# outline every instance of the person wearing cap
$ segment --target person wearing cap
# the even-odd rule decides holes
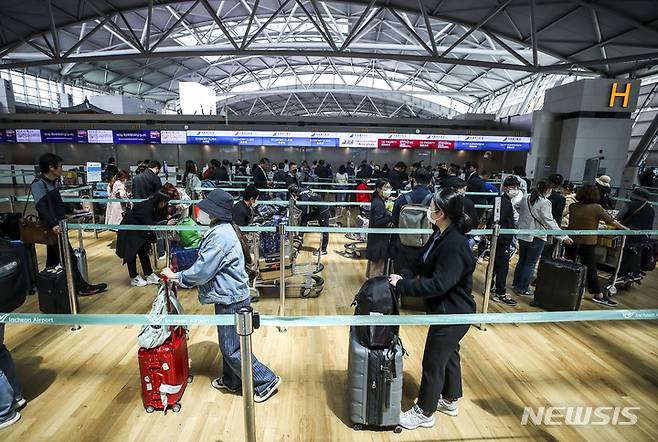
[[[233,197],[225,191],[218,189],[211,192],[197,206],[211,217],[210,228],[205,234],[200,246],[199,255],[194,265],[186,270],[177,273],[168,268],[163,269],[162,275],[183,288],[198,287],[200,304],[214,304],[215,314],[220,315],[224,314],[233,315],[242,308],[250,305],[249,279],[245,267],[245,261],[251,259],[247,245],[241,240],[242,236],[238,227],[232,223]],[[218,327],[219,345],[223,362],[223,375],[210,383],[214,388],[232,393],[238,393],[241,388],[241,364],[239,339],[234,325],[227,325]],[[254,402],[263,402],[276,392],[282,381],[266,366],[254,357],[252,361],[253,368]]]
[[[645,188],[636,187],[629,196],[630,201],[620,210],[616,216],[616,220],[627,227],[632,230],[651,230],[653,226],[655,214],[654,209],[649,203],[650,194]],[[628,235],[626,239],[626,245],[643,243],[647,237],[644,235]]]
[[[598,189],[601,196],[599,203],[605,210],[610,210],[614,208],[614,204],[610,197],[611,191],[611,178],[607,175],[602,175],[595,179],[596,185]]]

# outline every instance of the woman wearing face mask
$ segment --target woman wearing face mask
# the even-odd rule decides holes
[[[518,228],[522,230],[561,230],[559,226],[552,216],[552,205],[548,197],[552,191],[550,187],[546,181],[539,181],[528,196],[524,197],[520,204]],[[547,240],[547,235],[539,233],[518,234],[519,252],[519,257],[514,274],[512,289],[521,296],[534,296],[529,291],[529,286],[535,269]],[[558,236],[553,236],[568,245],[573,242],[567,235]]]
[[[418,260],[400,275],[392,274],[389,281],[397,288],[399,296],[415,296],[424,298],[428,314],[459,314],[474,313],[476,305],[471,293],[472,287],[472,274],[475,267],[475,260],[466,237],[470,224],[463,210],[463,197],[453,189],[443,188],[435,193],[427,213],[428,219],[433,225],[434,233],[423,249]],[[457,401],[462,395],[459,343],[468,330],[470,325],[432,325],[428,330],[422,364],[422,376],[416,405],[401,415],[399,425],[410,430],[419,427],[432,427],[435,423],[434,412],[438,410],[450,416],[458,415]]]
[[[385,265],[389,255],[389,247],[391,235],[387,234],[368,234],[366,254],[368,260],[367,277],[371,278],[384,275]],[[371,201],[369,227],[372,228],[386,228],[391,226],[392,219],[391,214],[386,208],[386,200],[391,196],[392,190],[391,186],[388,180],[384,179],[379,179],[376,183],[376,187]]]

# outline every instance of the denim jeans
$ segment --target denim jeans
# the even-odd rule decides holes
[[[22,388],[16,372],[14,364],[10,354],[4,343],[4,338],[5,324],[0,324],[0,423],[13,416],[14,410],[13,403],[22,397]]]
[[[233,324],[229,326],[217,326],[218,332],[219,344],[223,362],[223,383],[232,390],[241,390],[241,367],[240,344],[239,337]],[[263,393],[275,382],[276,376],[270,369],[260,362],[253,355],[252,360],[254,389],[257,394]],[[234,314],[241,308],[250,305],[250,299],[248,298],[243,301],[232,304],[215,304],[215,314]]]
[[[529,242],[519,239],[519,259],[514,274],[513,283],[513,287],[516,287],[519,291],[527,292],[536,266],[538,262],[545,244],[544,240],[535,237],[532,242]]]

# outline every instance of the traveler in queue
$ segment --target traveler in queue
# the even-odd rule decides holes
[[[423,297],[428,314],[463,314],[475,312],[476,304],[471,294],[475,261],[466,235],[469,223],[463,209],[462,196],[452,189],[444,188],[434,194],[428,210],[428,218],[435,231],[413,266],[400,275],[392,274],[389,279],[400,295]],[[435,423],[434,412],[438,410],[451,416],[458,415],[457,401],[462,395],[459,343],[469,329],[469,325],[431,325],[427,335],[422,364],[422,374],[417,403],[409,410],[400,415],[400,426],[410,430],[419,427],[432,427]]]
[[[245,257],[250,253],[246,245],[241,239],[240,229],[232,223],[233,197],[227,192],[217,189],[207,195],[197,206],[211,217],[210,229],[206,233],[201,244],[198,258],[194,265],[188,269],[177,273],[168,268],[163,269],[162,275],[183,288],[198,287],[200,304],[214,304],[215,313],[234,315],[240,308],[250,306],[249,280],[245,268]],[[237,394],[241,388],[241,367],[239,338],[234,325],[217,326],[220,351],[222,355],[223,375],[210,383],[214,388]],[[268,399],[279,387],[282,381],[270,369],[253,357],[253,368],[254,398],[255,402],[262,402]]]
[[[127,265],[131,285],[141,287],[151,284],[159,284],[160,280],[158,276],[154,274],[149,256],[151,243],[156,243],[154,232],[139,230],[120,230],[117,238],[116,255],[123,259],[123,263]],[[159,191],[148,199],[134,204],[132,208],[124,214],[122,225],[139,225],[143,226],[154,225],[167,219],[170,196]],[[142,267],[144,277],[140,276],[137,270],[137,260],[138,256]]]
[[[182,183],[184,186],[186,193],[192,198],[197,198],[197,193],[196,189],[201,187],[201,180],[199,175],[198,168],[195,162],[191,160],[187,160],[186,162],[184,174],[182,178]]]
[[[134,198],[139,199],[145,199],[150,197],[162,188],[162,182],[159,176],[161,168],[160,162],[154,160],[149,162],[148,163],[148,167],[141,173],[140,173],[133,178],[132,187],[132,193]]]
[[[512,289],[518,294],[524,296],[534,296],[529,291],[529,286],[535,269],[547,240],[547,235],[539,232],[543,230],[560,230],[559,224],[553,219],[551,202],[548,198],[552,190],[546,181],[540,181],[521,202],[519,210],[519,217],[518,228],[522,230],[531,230],[538,231],[538,233],[526,233],[518,235],[519,255],[517,265],[515,269]],[[567,235],[556,235],[555,237],[568,246],[572,241]]]
[[[576,193],[577,202],[570,205],[570,210],[568,230],[597,230],[601,221],[608,225],[614,226],[614,228],[623,230],[627,228],[609,214],[600,204],[601,195],[597,186],[592,184],[579,187]],[[567,247],[564,254],[568,259],[575,260],[578,256],[581,262],[587,269],[587,289],[594,302],[610,307],[614,307],[618,304],[603,293],[599,283],[596,254],[597,240],[597,235],[574,235],[573,245]]]
[[[366,255],[368,260],[367,271],[367,277],[371,278],[384,275],[385,271],[386,262],[390,255],[390,234],[377,234],[369,233],[367,237]],[[391,196],[392,190],[391,185],[387,179],[379,179],[376,183],[375,190],[372,194],[372,199],[370,209],[370,215],[369,228],[386,228],[391,227],[392,220],[392,216],[386,207],[386,201]]]
[[[322,197],[308,188],[291,185],[288,189],[288,196],[296,202],[302,202],[298,206],[301,213],[299,222],[301,226],[308,226],[309,221],[316,220],[320,226],[325,228],[329,227],[330,210],[327,205],[311,204],[314,203],[322,202]],[[327,249],[329,241],[329,233],[325,232],[321,234],[321,243],[320,248],[313,252],[313,256],[328,255]],[[300,233],[296,239],[301,243],[303,243],[304,234]]]
[[[254,216],[253,212],[253,208],[260,194],[259,190],[253,184],[249,184],[246,188],[240,201],[233,206],[232,213],[232,219],[235,224],[240,227],[247,226],[252,222]]]
[[[77,209],[73,209],[70,205],[64,204],[60,192],[60,178],[62,174],[63,159],[57,155],[50,153],[45,153],[39,159],[39,167],[42,174],[34,180],[30,189],[40,221],[44,223],[56,234],[60,233],[59,221],[66,219],[67,214],[81,212]],[[72,260],[73,279],[79,296],[90,296],[107,290],[107,284],[103,283],[93,285],[88,283],[80,273],[75,254],[69,242],[67,241],[68,250]],[[46,268],[51,268],[60,265],[59,244],[47,246]]]
[[[107,197],[110,199],[129,199],[125,184],[129,177],[129,172],[122,170],[111,177],[107,187]],[[124,202],[108,202],[105,215],[105,224],[116,225],[120,224],[127,209],[130,203]]]

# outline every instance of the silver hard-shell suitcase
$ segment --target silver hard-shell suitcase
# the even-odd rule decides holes
[[[399,425],[401,406],[403,378],[403,358],[404,350],[398,339],[396,345],[388,349],[372,349],[362,346],[358,341],[353,328],[350,332],[350,345],[348,363],[349,391],[350,401],[350,416],[356,431],[368,426],[379,427],[393,427],[395,432],[399,433],[402,429]]]
[[[85,281],[89,281],[88,274],[88,267],[86,251],[85,249],[75,248],[74,252],[77,262],[77,266],[80,273]]]

